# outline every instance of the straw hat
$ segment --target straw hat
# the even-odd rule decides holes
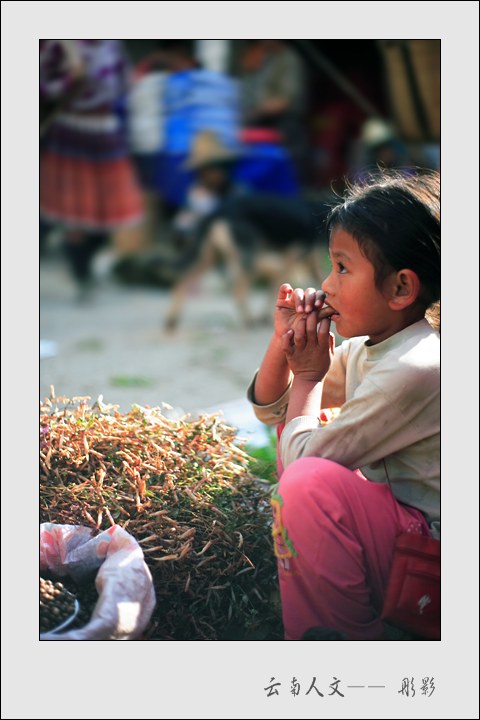
[[[184,166],[186,169],[195,170],[208,165],[225,162],[233,161],[238,156],[233,151],[223,144],[215,133],[211,131],[200,131],[195,137],[193,141],[189,156],[186,161]]]

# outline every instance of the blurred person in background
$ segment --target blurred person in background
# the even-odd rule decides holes
[[[302,58],[282,40],[255,40],[247,49],[243,59],[243,122],[247,128],[265,128],[277,132],[282,142],[291,155],[300,181],[305,179],[308,146],[306,134],[307,82],[306,69]]]
[[[187,240],[181,244],[186,246],[179,261],[174,265],[179,278],[173,290],[164,325],[166,331],[173,331],[178,325],[182,311],[192,288],[206,272],[214,268],[220,259],[229,272],[233,296],[238,307],[240,317],[244,325],[251,326],[254,320],[249,307],[249,291],[255,279],[261,276],[267,280],[270,292],[277,288],[279,280],[294,264],[307,259],[316,272],[316,279],[321,280],[324,275],[320,251],[325,240],[322,230],[329,207],[325,203],[310,202],[301,196],[285,197],[268,193],[256,193],[255,189],[237,180],[235,176],[236,155],[213,132],[203,131],[196,136],[185,166],[194,172],[195,180],[190,188],[184,208],[178,213],[173,222],[176,232]]]
[[[196,136],[203,131],[213,131],[221,142],[233,151],[238,147],[238,132],[240,124],[239,102],[237,82],[224,73],[203,67],[195,55],[194,40],[161,40],[161,47],[151,52],[135,66],[136,87],[144,86],[144,96],[136,106],[132,104],[131,122],[134,158],[138,166],[143,187],[149,192],[157,195],[166,216],[170,219],[185,202],[189,187],[193,180],[192,174],[184,165]],[[150,130],[156,125],[156,132],[151,133],[151,143],[146,139],[147,122],[146,113],[151,115]]]
[[[238,134],[240,122],[238,82],[222,72],[204,67],[196,58],[194,40],[162,40],[160,46],[138,62],[135,68],[136,88],[145,92],[134,91],[130,97],[135,101],[130,104],[130,135],[135,161],[147,202],[147,218],[151,242],[149,251],[143,255],[122,259],[115,267],[115,275],[129,281],[145,277],[150,282],[171,285],[171,273],[176,271],[170,264],[178,252],[188,248],[192,230],[201,216],[210,211],[217,200],[238,185],[238,180],[232,181],[232,168],[240,145]],[[190,165],[193,146],[194,163]],[[161,254],[156,251],[162,245]]]
[[[40,44],[40,92],[45,104],[54,107],[41,127],[42,149],[40,159],[40,210],[43,221],[61,225],[65,232],[65,248],[72,272],[79,288],[79,300],[86,297],[91,284],[91,265],[94,254],[108,239],[112,231],[141,222],[143,218],[142,198],[128,151],[124,128],[120,114],[128,88],[129,67],[121,42],[117,40],[46,40]]]
[[[247,192],[248,188],[234,180],[233,175],[237,153],[226,146],[214,132],[206,130],[200,132],[195,136],[190,153],[183,167],[194,174],[194,179],[188,190],[185,202],[182,208],[173,219],[173,227],[178,235],[191,235],[197,228],[203,219],[219,208],[227,199]]]
[[[195,49],[191,41],[179,40],[166,42],[164,50],[167,60],[169,75],[165,84],[163,99],[165,116],[165,130],[163,150],[160,165],[159,186],[167,204],[175,211],[184,204],[193,178],[185,164],[197,136],[204,131],[209,131],[215,134],[220,143],[233,152],[238,149],[238,131],[240,123],[238,86],[236,81],[222,72],[202,67],[195,55]]]
[[[379,169],[390,169],[401,168],[406,172],[411,161],[406,145],[400,140],[394,128],[393,124],[381,118],[375,117],[364,122],[361,128],[360,137],[354,153],[351,172],[356,180],[360,181],[370,173]]]

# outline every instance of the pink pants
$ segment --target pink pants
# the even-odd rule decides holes
[[[358,471],[354,472],[332,461],[313,457],[306,457],[293,462],[281,475],[277,494],[272,499],[274,518],[273,534],[278,564],[285,640],[299,640],[308,628],[319,627],[340,630],[351,640],[382,640],[384,636],[383,624],[380,619],[396,535],[413,525],[421,534],[430,534],[428,526],[421,512],[396,501],[387,485],[370,482]]]

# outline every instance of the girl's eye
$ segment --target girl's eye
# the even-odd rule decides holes
[[[337,264],[338,272],[340,273],[344,273],[346,272],[346,268],[345,267],[342,263],[338,262]]]

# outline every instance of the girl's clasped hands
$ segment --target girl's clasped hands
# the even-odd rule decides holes
[[[298,288],[294,290],[290,284],[285,283],[280,287],[275,306],[274,327],[275,334],[280,341],[289,366],[295,377],[301,377],[310,381],[319,382],[324,378],[330,366],[334,350],[334,336],[330,331],[331,317],[334,312],[325,302],[326,296],[325,292],[310,287],[305,290]]]

